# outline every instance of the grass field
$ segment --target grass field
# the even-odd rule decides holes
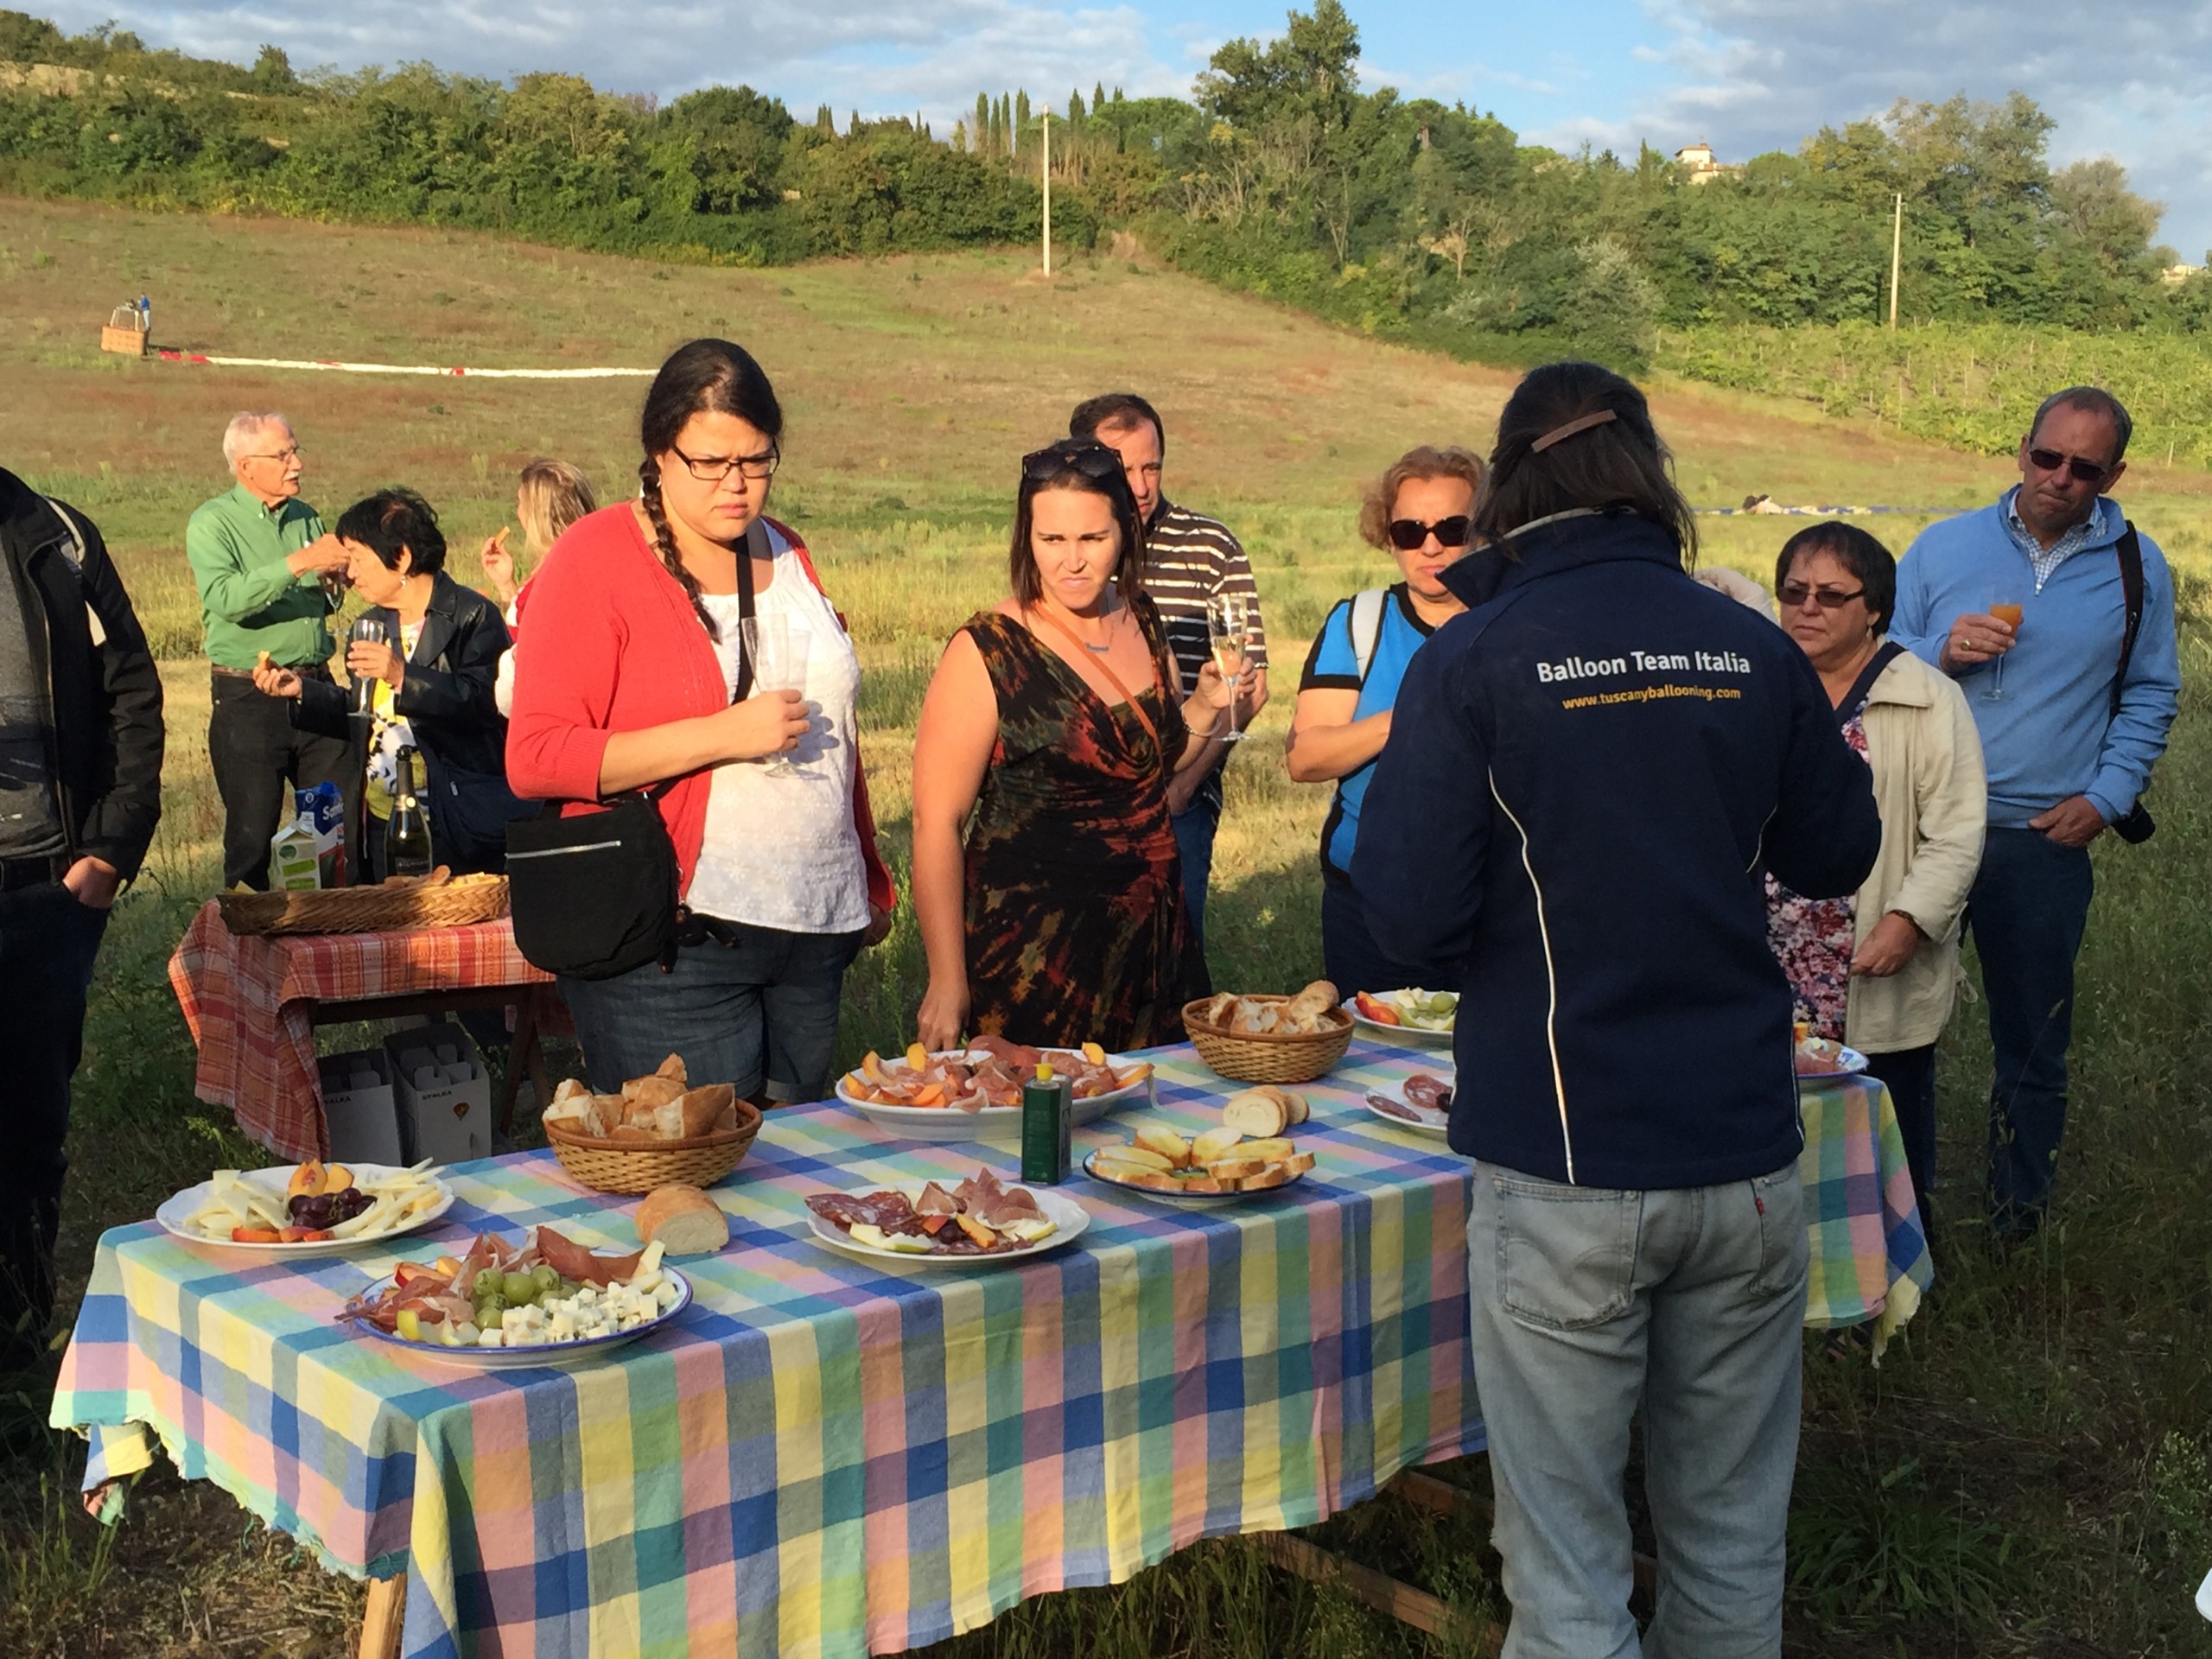
[[[639,264],[452,235],[156,216],[10,201],[0,233],[0,462],[92,512],[104,527],[162,655],[171,699],[165,820],[147,876],[119,907],[101,965],[78,1103],[63,1243],[65,1294],[73,1302],[101,1229],[144,1216],[184,1179],[254,1152],[190,1095],[190,1047],[162,975],[168,948],[215,879],[219,813],[204,762],[206,683],[181,528],[193,505],[226,486],[216,444],[233,410],[282,408],[307,449],[308,497],[329,513],[385,481],[411,483],[439,505],[467,580],[475,541],[506,518],[514,468],[537,453],[576,460],[608,498],[627,486],[640,382],[555,384],[286,375],[102,359],[93,342],[110,302],[150,290],[160,343],[245,355],[500,365],[652,364],[683,337],[716,331],[747,342],[774,377],[790,421],[772,510],[798,525],[856,630],[866,667],[864,744],[888,845],[905,858],[908,754],[919,694],[944,636],[1000,590],[1015,458],[1058,432],[1077,397],[1122,384],[1145,391],[1169,423],[1169,494],[1229,519],[1253,550],[1278,665],[1262,733],[1280,737],[1304,643],[1331,603],[1388,569],[1351,532],[1360,482],[1415,441],[1487,444],[1510,376],[1384,346],[1122,257],[1079,264],[1047,286],[1013,257],[967,256],[741,272]],[[1878,1373],[1860,1360],[1809,1360],[1788,1641],[1793,1656],[2193,1655],[2212,1650],[2185,1598],[2212,1559],[2212,1159],[2207,1153],[2212,964],[2212,746],[2203,716],[2206,623],[2191,616],[2189,698],[2154,798],[2163,832],[2141,849],[2103,844],[2078,1025],[2076,1126],[2066,1152],[2061,1221],[2033,1250],[2003,1262],[1982,1250],[1974,1224],[1981,1035],[1963,1018],[1945,1058],[1942,1205],[1950,1239],[1930,1304]],[[0,1466],[0,1654],[298,1656],[346,1651],[360,1596],[213,1489],[149,1476],[120,1530],[100,1535],[72,1498],[81,1455],[59,1437]],[[952,1648],[971,1655],[1351,1656],[1452,1650],[1265,1567],[1249,1544],[1198,1548],[1123,1588],[1034,1603]],[[1709,387],[1659,386],[1654,403],[1692,498],[1966,507],[2006,482],[2005,465]],[[1256,989],[1297,984],[1319,967],[1314,842],[1325,797],[1289,784],[1264,741],[1233,765],[1209,935],[1217,980]],[[1493,1611],[1480,1529],[1382,1501],[1318,1529],[1320,1540],[1482,1613]],[[2212,578],[2212,479],[2145,463],[2124,484],[2130,512],[2173,554],[2192,607]],[[922,972],[909,918],[849,980],[845,1045],[903,1044]],[[1788,520],[1708,519],[1707,558],[1767,572]],[[1871,521],[1899,551],[1924,517]]]

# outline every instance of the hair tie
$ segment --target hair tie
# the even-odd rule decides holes
[[[1576,435],[1600,425],[1615,422],[1618,416],[1614,410],[1607,408],[1578,417],[1552,429],[1535,440],[1531,446],[1531,453],[1540,453]]]

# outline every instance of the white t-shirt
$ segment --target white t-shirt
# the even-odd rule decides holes
[[[756,594],[756,615],[786,617],[795,639],[804,628],[808,647],[804,695],[812,708],[812,728],[790,755],[795,773],[772,775],[760,761],[724,764],[713,772],[702,851],[685,901],[693,911],[724,920],[800,933],[836,933],[863,930],[870,921],[864,863],[852,804],[858,757],[855,709],[860,678],[858,658],[833,609],[777,537],[771,537],[776,553],[773,581]],[[734,594],[702,596],[722,637],[716,649],[727,681],[734,689],[739,664],[740,600]]]

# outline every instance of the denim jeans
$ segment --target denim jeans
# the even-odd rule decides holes
[[[55,1296],[54,1254],[67,1160],[63,1151],[69,1122],[72,1077],[79,1060],[89,982],[109,912],[83,906],[59,882],[45,882],[0,894],[0,1052],[7,1056],[10,1154],[0,1160],[0,1370],[17,1370],[37,1360]]]
[[[595,1092],[618,1091],[625,1081],[652,1073],[671,1052],[682,1057],[692,1084],[731,1083],[741,1097],[772,1101],[803,1102],[824,1098],[830,1087],[842,977],[861,947],[863,933],[804,934],[725,923],[734,944],[712,939],[679,948],[672,972],[652,963],[609,980],[587,981],[563,977],[558,983],[584,1051],[589,1083]]]
[[[1182,811],[1171,816],[1179,849],[1183,889],[1191,944],[1191,960],[1199,972],[1185,988],[1187,997],[1194,998],[1212,994],[1210,974],[1205,970],[1204,925],[1213,850],[1222,809],[1221,800],[1203,787]]]
[[[1808,1246],[1796,1163],[1761,1178],[1700,1188],[1629,1191],[1565,1185],[1478,1161],[1469,1234],[1473,1366],[1489,1434],[1504,1588],[1513,1609],[1503,1659],[1768,1659],[1780,1652],[1787,1515],[1796,1452]],[[1641,1646],[1630,1610],[1633,1544],[1622,1490],[1632,1418],[1643,1412],[1647,1490],[1659,1548],[1656,1613]]]
[[[1967,919],[1980,963],[1994,1061],[1988,1121],[1988,1201],[1993,1226],[2005,1233],[2032,1232],[2046,1211],[2065,1121],[2075,958],[2082,940],[2094,881],[2088,850],[2064,847],[2034,830],[1992,827],[1987,832],[1983,861],[1969,893]]]

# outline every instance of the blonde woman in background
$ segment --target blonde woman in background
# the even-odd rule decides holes
[[[596,509],[595,495],[582,470],[569,462],[540,457],[525,464],[519,476],[514,513],[522,531],[529,568],[534,570],[559,537],[570,524]],[[515,555],[506,545],[509,530],[505,526],[484,542],[479,558],[485,575],[493,582],[511,632],[517,632],[530,579],[518,571]],[[511,712],[513,691],[513,655],[511,648],[499,663],[495,690],[496,704],[502,715]]]

